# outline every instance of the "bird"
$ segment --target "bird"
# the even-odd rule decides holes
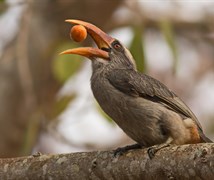
[[[179,145],[212,142],[204,133],[201,125],[197,118],[187,105],[172,91],[165,85],[153,77],[137,71],[135,61],[129,50],[118,40],[112,37],[93,24],[81,20],[69,19],[65,21],[74,25],[82,25],[87,31],[98,47],[82,47],[66,50],[59,54],[77,54],[88,58],[92,64],[91,87],[94,96],[100,106],[107,115],[112,118],[119,127],[132,139],[136,142],[136,144],[117,149],[116,153],[138,148],[148,147],[148,154],[151,159],[157,151],[162,148],[172,144]]]

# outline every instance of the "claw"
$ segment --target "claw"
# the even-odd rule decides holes
[[[155,155],[155,154],[158,150],[153,147],[149,147],[151,148],[148,148],[147,152],[150,159],[152,159]]]
[[[150,159],[153,159],[155,155],[159,150],[169,146],[171,145],[167,143],[163,143],[163,144],[153,146],[149,148],[148,148],[147,152]]]

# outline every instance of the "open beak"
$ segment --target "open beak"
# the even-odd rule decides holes
[[[88,34],[92,37],[96,44],[97,44],[98,48],[87,47],[83,47],[71,49],[69,49],[60,53],[61,54],[76,54],[84,56],[90,58],[97,57],[102,58],[108,60],[109,58],[108,48],[109,50],[111,45],[111,43],[115,40],[100,29],[94,25],[80,20],[74,20],[70,19],[65,21],[76,25],[81,25],[85,27],[87,31]]]

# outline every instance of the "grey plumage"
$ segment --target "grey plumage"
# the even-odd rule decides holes
[[[163,84],[157,80],[147,75],[137,72],[134,63],[128,59],[126,55],[128,50],[124,49],[119,53],[112,50],[112,55],[110,55],[111,61],[106,64],[101,62],[98,60],[92,60],[92,64],[93,72],[91,80],[91,85],[94,96],[104,111],[133,139],[140,144],[146,146],[150,146],[166,142],[170,138],[172,138],[172,143],[179,144],[191,143],[191,133],[188,131],[194,126],[196,126],[202,142],[212,142],[203,133],[201,125],[195,116],[185,103],[174,93]]]
[[[96,43],[98,48],[85,47],[81,48],[70,49],[63,52],[60,54],[78,54],[87,57],[92,60],[92,70],[91,85],[94,96],[104,111],[122,128],[124,132],[139,144],[147,147],[154,145],[162,144],[161,148],[170,143],[181,144],[207,142],[213,142],[204,135],[201,125],[194,114],[180,98],[163,84],[157,80],[147,75],[137,72],[135,62],[130,52],[117,40],[111,37],[92,24],[78,20],[66,20],[66,22],[82,25],[87,29],[87,33],[91,36]]]

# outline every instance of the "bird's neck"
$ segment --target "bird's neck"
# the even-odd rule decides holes
[[[116,70],[114,69],[118,69],[131,70],[129,69],[136,71],[136,69],[134,65],[129,65],[129,66],[127,65],[116,63],[103,64],[103,63],[97,61],[93,61],[92,64],[92,68],[93,74],[99,72],[97,73],[106,72],[110,72]]]

